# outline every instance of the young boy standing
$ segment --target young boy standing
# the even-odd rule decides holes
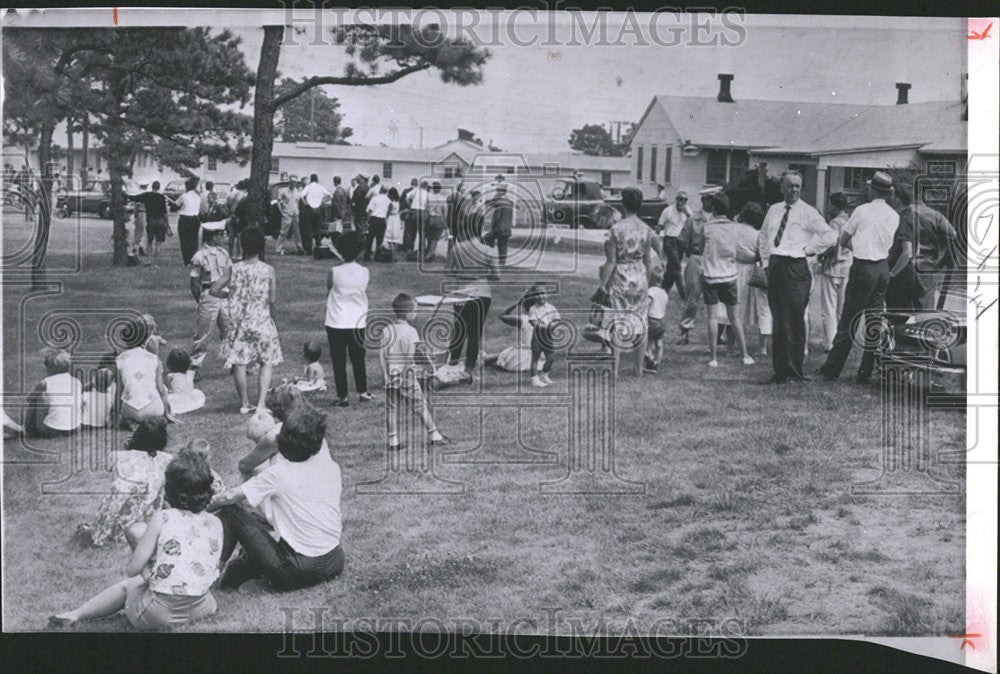
[[[656,373],[662,359],[663,339],[665,332],[665,318],[668,301],[668,292],[662,287],[664,272],[662,264],[655,264],[650,270],[649,274],[648,305],[648,328],[647,349],[645,357],[644,371],[650,373]]]
[[[393,301],[393,310],[397,320],[386,331],[387,341],[380,350],[379,357],[387,390],[387,425],[389,449],[394,451],[402,448],[398,428],[400,411],[416,412],[429,435],[431,444],[447,444],[448,440],[438,431],[417,377],[417,358],[430,363],[421,347],[420,337],[412,323],[416,316],[416,301],[409,295],[401,292]]]
[[[190,286],[192,294],[197,303],[197,314],[196,333],[191,354],[192,368],[198,370],[204,361],[212,329],[217,326],[220,333],[220,338],[224,337],[227,324],[225,306],[227,300],[212,296],[208,291],[216,281],[223,277],[231,265],[229,254],[221,242],[225,226],[225,220],[202,223],[203,243],[191,259],[190,274]]]
[[[726,315],[735,334],[745,366],[755,363],[747,351],[742,324],[737,315],[738,297],[738,282],[737,249],[741,225],[730,220],[726,215],[730,204],[724,193],[712,195],[710,203],[711,216],[704,226],[705,244],[701,275],[703,297],[709,313],[708,336],[710,355],[709,367],[718,367],[717,355],[718,317],[713,311],[714,305],[721,303],[725,305]]]

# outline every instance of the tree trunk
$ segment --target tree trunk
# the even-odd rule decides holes
[[[82,159],[81,176],[84,183],[89,179],[89,132],[88,121],[85,116],[82,134]]]
[[[253,137],[250,184],[248,195],[248,206],[251,222],[266,227],[270,201],[269,182],[273,145],[275,108],[273,104],[274,96],[274,85],[284,30],[284,26],[265,26],[263,42],[256,77],[254,104]]]
[[[67,155],[66,174],[63,178],[68,189],[72,189],[73,185],[74,163],[74,153],[75,149],[73,128],[71,119],[67,119]]]
[[[32,266],[31,275],[33,288],[38,288],[45,284],[45,260],[50,231],[51,217],[53,174],[51,164],[51,148],[54,124],[44,124],[40,131],[38,154],[40,169],[38,209],[38,227],[32,257]]]

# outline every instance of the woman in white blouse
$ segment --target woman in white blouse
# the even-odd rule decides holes
[[[366,291],[369,280],[369,270],[356,262],[364,247],[362,236],[356,230],[343,234],[335,243],[344,263],[331,267],[327,275],[328,293],[325,324],[333,367],[337,399],[336,406],[345,408],[348,404],[348,388],[346,366],[347,357],[350,357],[356,389],[362,402],[370,401],[373,397],[367,390],[367,384],[364,341],[368,303]]]

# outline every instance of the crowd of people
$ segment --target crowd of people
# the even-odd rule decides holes
[[[341,474],[325,440],[326,418],[310,396],[327,388],[319,340],[303,344],[303,376],[272,386],[275,367],[284,361],[274,314],[277,280],[274,267],[264,261],[266,237],[260,222],[244,222],[246,180],[225,201],[192,180],[179,200],[178,236],[197,309],[191,351],[174,347],[161,362],[163,341],[150,314],[135,318],[121,333],[118,348],[89,373],[74,371],[69,352],[50,349],[42,353],[46,374],[31,394],[23,429],[12,421],[12,431],[43,437],[61,437],[88,427],[126,426],[134,432],[120,453],[113,493],[74,536],[96,547],[115,540],[132,546],[127,577],[75,609],[51,617],[59,626],[122,611],[137,629],[161,629],[199,619],[217,610],[212,588],[231,589],[252,581],[282,590],[308,586],[337,576],[343,569],[340,504]],[[772,356],[772,383],[811,379],[805,370],[807,308],[814,278],[821,307],[825,362],[818,373],[828,380],[839,377],[854,342],[858,317],[892,304],[912,309],[935,304],[935,273],[946,267],[955,232],[949,223],[880,171],[871,178],[867,202],[852,208],[844,194],[832,194],[827,218],[801,199],[802,175],[788,170],[781,178],[782,201],[770,206],[749,202],[731,219],[731,203],[721,187],[701,191],[702,208],[692,212],[682,191],[662,213],[655,229],[639,218],[643,194],[636,187],[621,190],[621,213],[608,206],[597,214],[608,230],[587,337],[612,353],[637,351],[647,372],[658,372],[663,365],[668,295],[673,290],[683,302],[677,343],[688,344],[701,304],[705,304],[710,369],[719,367],[718,346],[721,339],[748,365],[754,364],[744,327],[757,323],[760,353]],[[547,387],[560,356],[553,334],[562,318],[548,286],[537,282],[500,313],[499,321],[518,330],[516,344],[490,355],[481,349],[495,281],[505,263],[514,207],[498,179],[489,197],[455,188],[446,198],[440,185],[416,182],[401,193],[359,176],[346,188],[337,177],[331,193],[313,176],[300,189],[293,180],[277,194],[282,218],[276,249],[329,247],[333,261],[326,275],[325,329],[333,371],[336,408],[349,406],[348,361],[359,403],[371,403],[366,352],[375,341],[388,411],[385,428],[389,451],[402,449],[401,414],[418,417],[430,445],[450,442],[437,426],[425,393],[428,379],[459,371],[468,382],[479,361],[502,370],[528,373],[532,387]],[[443,274],[455,282],[454,327],[446,365],[437,367],[415,324],[418,303],[410,293],[398,292],[391,306],[394,320],[373,337],[368,326],[370,271],[363,263],[395,243],[413,259],[430,259],[443,238],[449,241]],[[217,332],[222,367],[231,372],[252,448],[239,462],[242,483],[228,488],[211,468],[209,442],[196,437],[175,455],[168,451],[170,426],[205,405],[205,395],[194,386]],[[150,191],[130,197],[145,208],[145,234],[164,232],[166,203],[155,182]],[[866,340],[856,380],[864,382],[871,376],[874,340]],[[256,395],[250,396],[248,373],[257,370]],[[902,205],[899,212],[887,203],[894,191]]]

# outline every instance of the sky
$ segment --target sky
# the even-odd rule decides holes
[[[576,25],[568,14],[515,15],[478,13],[476,35],[492,42],[482,84],[465,87],[443,84],[435,71],[417,72],[394,83],[375,87],[324,87],[328,94],[339,98],[346,125],[352,127],[354,144],[429,148],[455,138],[460,126],[508,151],[567,152],[570,131],[586,123],[637,122],[654,95],[716,96],[719,72],[734,74],[733,98],[880,104],[894,104],[896,97],[895,82],[911,82],[910,102],[959,99],[961,74],[965,71],[966,25],[964,19],[932,19],[909,17],[831,17],[751,15],[724,23],[720,18],[684,16],[679,19],[616,13],[606,15],[607,41],[620,45],[596,44],[598,33],[585,45],[568,45],[575,34],[579,44],[596,15],[584,13]],[[176,23],[180,15],[186,24],[228,27],[241,37],[248,65],[256,70],[264,22],[287,22],[289,15],[261,10],[146,10],[118,9],[120,26]],[[307,22],[300,14],[291,18],[307,33],[282,46],[279,74],[297,79],[308,75],[342,74],[345,59],[342,49],[326,38],[338,17],[326,14],[320,32],[311,13]],[[63,13],[49,9],[39,20],[62,25],[69,22],[106,25],[109,11]],[[661,41],[671,38],[668,29],[676,27],[681,37],[672,46],[655,45],[651,24]],[[705,46],[706,35],[739,44]],[[455,31],[456,17],[446,12],[442,23]],[[699,34],[692,21],[708,26]],[[326,44],[314,44],[317,33]],[[621,29],[637,25],[632,33]]]

